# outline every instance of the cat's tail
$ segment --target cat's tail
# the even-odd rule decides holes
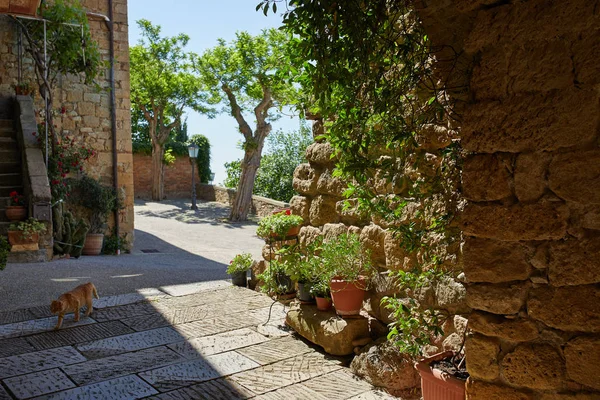
[[[99,300],[99,297],[95,286],[93,284],[92,286],[93,294],[97,300],[98,298]]]

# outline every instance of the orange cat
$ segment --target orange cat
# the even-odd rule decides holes
[[[90,282],[79,286],[72,290],[61,295],[58,300],[52,301],[50,308],[52,314],[58,314],[58,322],[54,329],[57,330],[61,327],[65,313],[74,312],[75,316],[74,321],[79,321],[80,314],[80,308],[85,304],[87,307],[86,317],[90,315],[93,309],[92,304],[92,295],[99,299],[95,286]]]

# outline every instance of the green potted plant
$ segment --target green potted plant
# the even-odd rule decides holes
[[[226,272],[231,275],[233,285],[241,287],[247,287],[247,270],[251,267],[253,263],[253,259],[251,254],[247,253],[243,253],[237,255],[231,260]]]
[[[20,221],[24,220],[27,216],[27,212],[25,198],[16,191],[12,191],[9,195],[10,199],[9,202],[9,206],[6,207],[5,212],[7,219],[12,222],[16,221]]]
[[[331,309],[332,305],[331,295],[330,288],[330,279],[321,279],[317,278],[317,280],[313,282],[310,288],[310,293],[314,296],[316,301],[317,309],[321,311],[327,311]]]
[[[369,253],[362,246],[356,234],[342,234],[324,243],[322,247],[321,255],[324,273],[330,277],[330,287],[333,305],[339,315],[357,315],[361,310],[365,292],[375,271],[371,263]]]
[[[8,255],[10,251],[10,246],[7,240],[4,236],[0,236],[0,270],[3,270],[6,266],[8,258]]]
[[[317,276],[320,272],[320,267],[321,261],[318,255],[322,241],[320,238],[306,246],[301,246],[297,244],[285,247],[281,250],[277,252],[286,265],[286,269],[291,279],[297,282],[298,286],[298,297],[301,302],[309,303],[314,301],[314,297],[311,291],[311,287],[317,280]]]
[[[42,222],[34,218],[29,218],[28,220],[14,223],[9,226],[8,235],[8,239],[11,245],[24,245],[37,244],[39,240],[39,233],[46,231],[46,225]]]
[[[270,295],[275,295],[279,297],[286,297],[289,295],[295,294],[295,287],[293,282],[287,271],[285,262],[277,260],[271,260],[263,273],[256,276],[262,282],[261,287],[261,291]]]
[[[288,214],[284,211],[273,215],[268,216],[260,220],[256,235],[266,240],[275,239],[284,239],[288,237],[293,237],[298,235],[300,227],[303,222],[302,217],[295,215]]]
[[[74,181],[73,188],[78,194],[74,197],[78,199],[78,204],[87,209],[89,222],[89,230],[86,236],[82,253],[84,255],[98,255],[101,253],[108,216],[112,212],[118,207],[118,201],[116,192],[114,188],[109,186],[103,185],[97,180],[85,175],[81,180]]]

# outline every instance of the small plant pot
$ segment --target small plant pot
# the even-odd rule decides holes
[[[281,272],[276,275],[275,280],[279,288],[281,288],[281,293],[278,294],[288,294],[295,293],[295,290],[294,285],[292,280],[289,276],[284,273],[281,273]]]
[[[300,226],[296,224],[296,226],[289,228],[285,235],[281,236],[277,235],[278,234],[272,233],[270,236],[272,239],[279,240],[298,236],[300,230]]]
[[[27,216],[27,208],[24,206],[7,206],[5,210],[5,213],[8,220],[12,222],[25,220]]]
[[[430,364],[435,361],[439,361],[452,356],[453,352],[443,352],[424,359],[414,365],[421,376],[421,387],[423,400],[465,400],[465,381],[457,378],[447,373],[432,367]]]
[[[88,234],[87,233],[82,252],[83,255],[87,255],[91,256],[100,255],[103,246],[104,234]]]
[[[300,283],[299,281],[298,286],[298,297],[301,302],[311,303],[314,302],[314,298],[310,292],[310,289],[312,285],[311,283]]]
[[[330,310],[332,306],[332,302],[331,298],[319,297],[315,297],[316,301],[317,309],[321,311],[328,311]]]
[[[338,315],[345,316],[358,315],[360,312],[364,298],[366,283],[366,279],[362,277],[355,281],[348,281],[337,278],[333,278],[330,283],[332,301]]]
[[[236,272],[232,274],[231,275],[232,280],[232,284],[239,287],[247,287],[247,271],[242,271],[240,272]]]
[[[8,238],[9,242],[12,246],[19,245],[24,245],[37,244],[39,240],[39,234],[37,233],[32,234],[30,238],[25,238],[22,231],[8,231]]]

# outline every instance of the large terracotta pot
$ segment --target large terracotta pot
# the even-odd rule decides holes
[[[7,206],[5,210],[5,212],[7,219],[12,222],[25,220],[27,216],[27,208],[24,206]]]
[[[8,231],[8,238],[9,242],[12,246],[19,245],[23,245],[34,244],[38,243],[39,239],[39,234],[37,233],[32,234],[30,238],[23,238],[23,231]]]
[[[104,234],[88,234],[87,233],[82,252],[83,255],[100,255],[102,248],[103,244]]]
[[[18,14],[35,16],[42,0],[10,0],[1,2],[0,3],[0,12],[8,12],[12,14]]]
[[[346,316],[353,315],[358,315],[361,309],[364,298],[366,286],[366,279],[362,277],[355,281],[348,281],[334,277],[330,283],[332,301],[338,315]]]
[[[421,377],[421,387],[423,400],[465,400],[465,381],[457,378],[445,372],[431,367],[430,364],[435,361],[439,361],[452,356],[453,352],[443,352],[427,358],[415,364],[415,366]]]

